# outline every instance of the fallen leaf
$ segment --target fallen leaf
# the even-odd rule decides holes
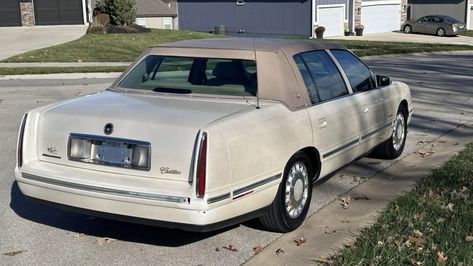
[[[437,219],[437,223],[442,223],[446,221],[446,219],[441,217]]]
[[[414,259],[411,259],[410,263],[412,264],[410,265],[417,266],[423,265],[424,262],[418,261]]]
[[[341,208],[347,209],[349,204],[351,203],[351,197],[349,196],[345,197],[343,197],[339,198],[340,204],[343,207]]]
[[[333,266],[338,264],[337,263],[335,260],[331,259],[329,259],[321,257],[321,258],[315,260],[315,262],[317,262],[321,264]]]
[[[421,237],[423,236],[423,233],[422,232],[418,230],[414,230],[413,232],[416,236]]]
[[[413,243],[417,246],[419,246],[425,243],[425,239],[418,237],[410,237],[409,240],[409,242]]]
[[[3,255],[10,256],[15,256],[24,252],[26,252],[26,250],[18,250],[20,251],[15,251],[3,253]]]
[[[353,199],[356,200],[370,200],[367,196],[363,195],[359,196],[353,196]]]
[[[277,254],[275,255],[279,255],[277,256],[284,254],[285,252],[282,248],[278,248],[275,253]]]
[[[227,245],[229,246],[223,246],[223,248],[228,250],[230,251],[237,252],[238,250],[235,246],[231,245]]]
[[[84,233],[76,233],[71,235],[69,235],[75,238],[78,238],[85,235]]]
[[[113,242],[117,240],[116,239],[105,237],[97,237],[96,242],[99,245],[108,244]]]
[[[215,249],[216,252],[219,252],[220,250],[217,246]]]
[[[444,208],[449,209],[447,210],[453,211],[454,204],[452,203],[448,203]]]
[[[430,156],[434,153],[435,153],[435,150],[434,149],[428,150],[419,149],[416,153],[420,155],[421,155],[422,159],[423,158]]]
[[[253,250],[255,254],[256,255],[264,251],[264,248],[260,246],[257,246],[253,248]]]
[[[439,263],[443,264],[447,261],[448,257],[446,256],[445,255],[443,252],[439,251],[437,253],[437,259]]]
[[[297,246],[299,246],[305,243],[307,241],[302,237],[296,240],[293,241],[295,242]]]
[[[471,235],[465,237],[465,241],[469,242],[473,242],[473,236],[469,236]]]

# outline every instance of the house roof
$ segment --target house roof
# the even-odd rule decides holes
[[[173,17],[177,16],[177,0],[135,0],[137,9],[137,16],[145,16],[143,17],[150,16],[148,17],[157,16],[173,16]]]
[[[137,16],[140,17],[177,17],[177,0],[135,0],[137,12]],[[95,8],[96,4],[99,0],[92,0],[91,3],[92,8]]]

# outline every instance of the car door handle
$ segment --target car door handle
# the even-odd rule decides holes
[[[369,110],[369,109],[367,105],[363,105],[362,108],[363,113],[367,113]]]
[[[323,119],[319,119],[319,128],[321,129],[327,127],[328,123],[324,117]]]

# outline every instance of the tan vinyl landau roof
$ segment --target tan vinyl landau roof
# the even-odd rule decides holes
[[[310,105],[310,101],[305,87],[304,82],[292,57],[297,54],[304,52],[315,50],[332,49],[346,49],[342,46],[337,44],[326,42],[309,40],[276,39],[256,38],[225,38],[221,39],[210,39],[188,40],[162,44],[152,47],[143,53],[141,57],[135,63],[139,62],[142,57],[152,54],[174,56],[221,58],[256,60],[257,64],[258,88],[258,98],[279,101],[283,103],[291,109],[299,109]]]

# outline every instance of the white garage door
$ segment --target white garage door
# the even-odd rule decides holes
[[[363,33],[371,33],[390,32],[395,30],[399,30],[400,26],[400,4],[374,4],[371,1],[370,5],[362,6],[361,11],[361,24],[364,25],[364,29]]]
[[[324,33],[324,37],[340,36],[344,34],[344,6],[332,6],[326,7],[322,6],[318,6],[318,13],[317,17],[318,25],[326,27],[326,29]]]

